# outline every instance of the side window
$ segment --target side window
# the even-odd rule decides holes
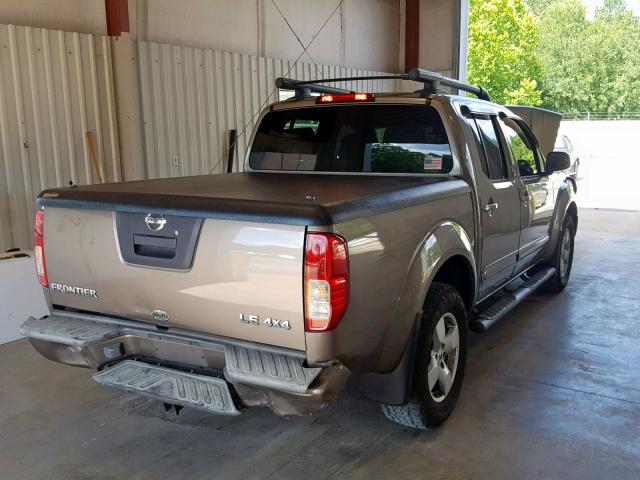
[[[478,127],[485,153],[487,163],[486,167],[488,171],[484,171],[491,180],[502,180],[508,178],[507,168],[503,157],[496,129],[495,120],[490,117],[486,118],[475,117],[475,121]]]
[[[570,140],[567,136],[564,136],[566,147],[569,150],[573,150],[573,148],[572,144]]]
[[[540,174],[540,170],[535,153],[528,139],[516,123],[509,119],[500,122],[504,133],[505,139],[513,160],[516,163],[521,176],[526,177]]]
[[[474,140],[478,150],[479,155],[479,159],[482,170],[487,178],[489,178],[489,172],[485,153],[481,138],[480,137],[479,128],[474,118],[472,117],[468,119],[468,123],[473,133]]]
[[[554,150],[562,150],[569,151],[573,150],[573,148],[571,142],[567,136],[565,135],[561,135],[557,137],[554,147]]]

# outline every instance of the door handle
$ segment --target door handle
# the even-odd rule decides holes
[[[490,203],[484,206],[484,211],[488,213],[489,217],[492,217],[495,212],[498,208],[498,204],[496,203]]]

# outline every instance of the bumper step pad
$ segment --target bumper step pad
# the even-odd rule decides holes
[[[21,326],[20,331],[21,334],[30,338],[72,346],[77,348],[81,348],[116,337],[120,334],[120,329],[116,325],[109,323],[102,323],[70,316],[58,315],[52,315],[40,319],[30,318]]]
[[[236,346],[228,346],[225,350],[226,364],[224,370],[225,378],[234,383],[244,383],[264,386],[294,393],[304,393],[312,382],[322,370],[321,368],[308,368],[303,366],[303,359],[268,351],[244,348]]]
[[[236,415],[240,413],[233,402],[228,385],[224,379],[193,374],[158,366],[151,365],[133,360],[126,360],[97,373],[92,377],[100,384],[131,393],[145,396],[166,403],[179,405],[218,414]]]

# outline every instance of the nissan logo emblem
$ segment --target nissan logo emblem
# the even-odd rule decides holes
[[[168,313],[166,311],[158,309],[156,309],[151,311],[151,316],[157,321],[169,321],[170,317]]]
[[[148,214],[145,218],[145,223],[148,229],[155,232],[159,231],[163,229],[166,223],[166,218],[162,215]]]

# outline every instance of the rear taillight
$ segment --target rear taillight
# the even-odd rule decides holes
[[[349,270],[347,244],[344,239],[337,235],[326,233],[309,233],[306,237],[305,262],[304,276],[305,280],[305,323],[307,331],[327,331],[336,327],[340,321],[347,307],[349,294]]]
[[[37,277],[40,284],[45,287],[48,287],[48,279],[46,269],[44,246],[44,239],[43,235],[44,229],[44,211],[37,211],[35,216],[34,237],[34,253]]]

